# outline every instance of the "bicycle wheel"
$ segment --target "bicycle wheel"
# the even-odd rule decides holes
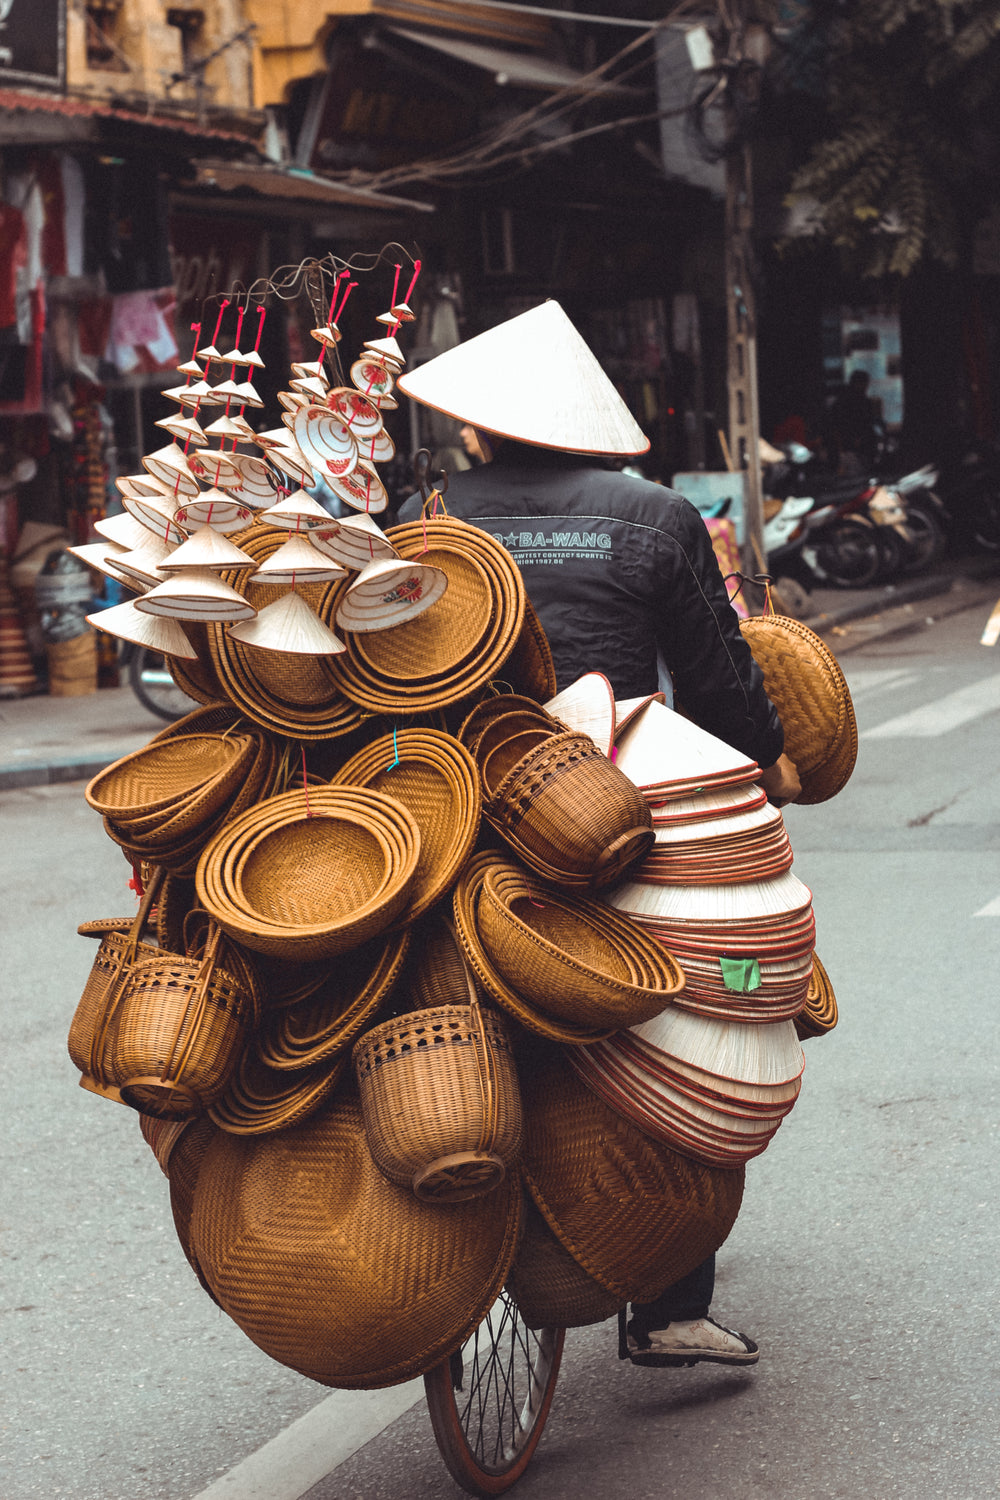
[[[173,721],[199,706],[174,681],[161,655],[143,647],[137,647],[129,662],[129,683],[137,698],[147,710],[168,721]]]
[[[512,1299],[505,1291],[464,1347],[425,1375],[425,1391],[435,1439],[451,1476],[471,1496],[494,1496],[506,1492],[524,1473],[537,1446],[552,1403],[566,1330],[559,1328],[528,1329]]]

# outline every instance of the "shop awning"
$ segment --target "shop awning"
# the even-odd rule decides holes
[[[608,95],[630,94],[632,90],[619,88],[606,82],[585,82],[585,75],[565,65],[534,54],[514,52],[456,38],[430,34],[396,26],[386,28],[391,34],[492,74],[497,84],[549,92],[575,87],[581,92]]]
[[[134,111],[108,101],[75,97],[64,95],[0,89],[0,142],[17,142],[17,118],[26,115],[57,116],[82,122],[105,120],[124,122],[137,127],[179,133],[205,140],[215,140],[247,146],[251,135],[212,127],[181,116],[151,113],[146,110]]]
[[[433,212],[436,205],[422,201],[380,193],[339,182],[302,170],[281,168],[271,165],[227,162],[197,161],[195,165],[200,185],[213,186],[225,192],[247,189],[267,197],[345,205],[386,211]]]

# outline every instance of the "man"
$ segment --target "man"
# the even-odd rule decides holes
[[[490,533],[513,553],[550,644],[560,690],[588,671],[603,671],[621,700],[664,688],[695,722],[759,763],[762,785],[777,806],[794,799],[800,789],[794,766],[783,753],[783,731],[726,595],[707,531],[696,509],[675,492],[595,463],[596,458],[633,456],[649,449],[647,440],[595,358],[557,303],[548,302],[432,360],[397,382],[406,395],[475,428],[486,462],[449,480],[447,512]],[[627,1353],[635,1364],[755,1363],[759,1355],[755,1341],[715,1323],[708,1315],[714,1284],[714,1255],[650,1304],[633,1304],[627,1335]],[[420,514],[416,496],[401,508],[404,521]]]

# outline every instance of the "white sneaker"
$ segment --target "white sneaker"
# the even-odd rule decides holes
[[[629,1322],[627,1330],[628,1355],[633,1365],[667,1367],[692,1366],[700,1361],[734,1365],[750,1365],[759,1361],[758,1345],[747,1336],[725,1328],[709,1316],[696,1320],[671,1323],[665,1328],[644,1333],[635,1329],[634,1320]]]

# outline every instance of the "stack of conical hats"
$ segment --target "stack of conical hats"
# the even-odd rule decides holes
[[[591,1087],[647,1130],[712,1164],[736,1164],[763,1150],[797,1096],[800,1052],[790,1023],[806,1004],[813,961],[815,930],[810,891],[791,872],[792,854],[780,812],[767,804],[754,762],[653,699],[635,709],[619,705],[616,764],[642,789],[652,811],[657,844],[628,880],[606,899],[670,949],[684,968],[686,983],[667,1013],[576,1055],[574,1064]],[[767,1091],[780,1083],[779,1096]]]

